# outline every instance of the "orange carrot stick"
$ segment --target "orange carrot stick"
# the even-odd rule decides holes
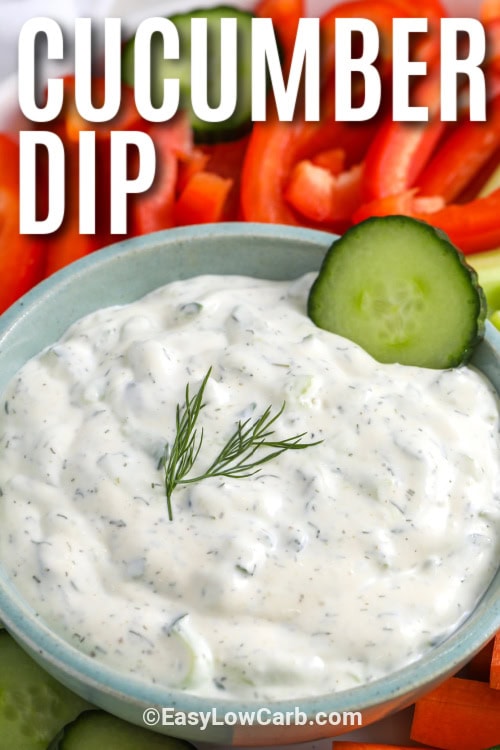
[[[489,681],[490,687],[496,690],[500,690],[500,632],[498,632],[493,643],[493,650],[491,659],[490,674],[490,679]],[[500,737],[500,731],[499,733],[499,739]]]
[[[411,729],[411,739],[416,741],[433,745],[444,750],[481,750],[492,747],[500,741],[500,691],[491,689],[487,684],[479,681],[454,677],[449,679],[421,699],[416,702],[414,716]]]
[[[468,663],[465,669],[465,676],[469,679],[482,681],[488,683],[490,678],[490,673],[494,639],[491,639]]]
[[[408,746],[366,743],[362,742],[342,741],[339,742],[335,741],[333,745],[333,750],[414,750],[416,749]],[[435,748],[420,746],[417,750],[435,750]]]

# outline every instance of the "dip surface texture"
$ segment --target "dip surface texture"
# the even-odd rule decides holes
[[[130,305],[101,310],[76,323],[60,341],[26,364],[4,393],[0,423],[0,561],[39,615],[74,646],[139,678],[209,696],[257,699],[297,698],[348,688],[377,678],[416,659],[449,634],[466,617],[494,575],[500,554],[500,453],[497,397],[483,376],[471,368],[442,371],[379,364],[356,345],[315,327],[304,312],[313,274],[289,283],[237,277],[203,276],[169,285]],[[323,441],[304,450],[285,452],[249,479],[214,478],[176,488],[172,496],[173,520],[168,519],[161,457],[175,436],[175,405],[184,403],[186,383],[194,395],[211,366],[198,425],[205,433],[194,473],[202,473],[234,431],[237,422],[286,407],[274,426],[277,440],[305,432],[304,442]]]

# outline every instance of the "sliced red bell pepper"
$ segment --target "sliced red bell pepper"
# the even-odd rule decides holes
[[[406,18],[409,14],[403,10],[395,3],[390,0],[349,0],[333,7],[322,16],[320,23],[322,47],[322,69],[323,81],[331,80],[335,65],[335,52],[336,20],[344,18],[361,18],[373,21],[377,26],[380,37],[380,67],[382,76],[389,75],[392,65],[392,38],[393,18],[398,16]]]
[[[465,204],[451,204],[431,213],[423,213],[417,208],[415,216],[423,219],[443,230],[464,253],[471,253],[484,251],[500,246],[500,223],[498,219],[500,215],[500,188],[487,196],[473,200]]]
[[[202,171],[195,174],[189,181],[175,204],[175,220],[177,225],[186,225],[218,222],[223,220],[224,216],[225,205],[232,185],[232,180],[207,171]]]
[[[495,19],[500,18],[500,5],[498,0],[482,0],[480,7],[479,16],[482,23],[486,24]]]
[[[417,124],[388,121],[380,129],[375,138],[366,159],[364,189],[365,198],[369,200],[386,197],[406,190],[412,186],[419,173],[431,155],[445,130],[446,125],[439,121]]]
[[[487,21],[483,22],[486,36],[486,52],[485,63],[487,81],[491,78],[492,73],[498,73],[500,69],[500,4],[499,7],[498,16]]]
[[[440,46],[440,31],[438,19],[446,14],[438,0],[424,0],[423,4],[410,2],[410,0],[349,0],[335,6],[324,14],[321,20],[322,48],[323,53],[322,66],[322,81],[326,82],[332,80],[335,62],[335,21],[340,18],[364,18],[373,21],[378,29],[380,37],[380,56],[377,64],[382,78],[390,76],[392,68],[393,32],[393,18],[429,17],[428,33],[413,35],[411,59],[433,61],[438,58]]]
[[[418,213],[425,214],[430,214],[443,208],[444,204],[443,199],[437,196],[419,198],[417,195],[417,190],[413,188],[397,194],[387,196],[364,203],[355,211],[352,217],[353,223],[358,223],[372,216],[384,216],[397,214],[412,216]]]
[[[154,143],[156,154],[156,172],[153,184],[149,190],[144,193],[132,195],[129,199],[130,230],[133,235],[139,235],[173,227],[175,223],[174,210],[176,195],[179,159],[188,160],[193,150],[192,132],[187,117],[182,113],[167,123],[150,125],[148,132]]]
[[[290,224],[304,224],[283,197],[293,165],[302,159],[311,159],[317,154],[330,149],[343,149],[346,154],[346,166],[349,167],[362,160],[378,124],[375,119],[362,123],[344,123],[327,118],[318,123],[306,122],[299,120],[292,122],[281,122],[275,118],[271,118],[266,122],[256,123],[250,136],[248,146],[243,164],[241,183],[241,203],[243,220],[251,221]]]
[[[205,170],[231,180],[232,184],[225,203],[223,220],[228,221],[234,221],[241,218],[240,201],[240,192],[242,167],[250,137],[246,136],[240,139],[232,141],[218,143],[205,147],[208,159]]]
[[[411,17],[428,18],[428,30],[426,34],[417,34],[410,38],[410,42],[412,51],[411,59],[427,61],[431,64],[439,60],[441,45],[441,19],[448,16],[447,10],[439,0],[424,0],[415,4],[414,0],[392,0],[398,5]]]
[[[79,132],[87,130],[95,131],[97,139],[102,138],[109,139],[111,130],[122,130],[143,129],[146,124],[141,118],[135,105],[134,91],[131,87],[122,84],[120,109],[117,115],[111,120],[100,123],[89,122],[82,117],[76,108],[75,95],[75,75],[66,75],[64,79],[64,106],[60,117],[64,120],[64,129],[65,139],[72,141],[79,141]],[[92,81],[92,94],[94,98],[94,106],[98,106],[104,101],[105,81],[100,77],[94,77]]]
[[[81,258],[103,246],[107,242],[100,238],[98,234],[81,234],[79,225],[80,221],[79,210],[79,155],[78,142],[66,142],[65,147],[65,212],[62,224],[58,230],[47,237],[47,255],[44,275],[48,276],[69,264]],[[98,224],[109,227],[109,157],[104,156],[100,161],[101,180],[96,185],[106,201],[106,207],[101,201],[96,199],[96,230]],[[104,190],[104,184],[108,184],[108,189]]]
[[[260,0],[255,9],[255,14],[260,17],[272,19],[274,29],[279,41],[284,54],[285,66],[288,67],[291,61],[293,53],[298,25],[300,18],[305,16],[304,0]]]
[[[416,17],[426,17],[430,19],[438,19],[449,16],[447,10],[440,0],[420,0],[417,5],[413,0],[392,0],[393,3],[399,6],[412,15]]]
[[[180,194],[191,178],[198,172],[205,170],[210,156],[205,151],[198,147],[196,147],[188,157],[179,159],[178,166],[178,175],[176,189],[177,193]]]
[[[447,125],[436,116],[437,104],[440,100],[440,75],[438,69],[433,69],[432,75],[425,79],[415,88],[412,100],[413,106],[425,106],[429,108],[430,121],[414,123],[393,121],[392,116],[387,117],[377,133],[367,154],[365,162],[364,187],[365,200],[369,201],[401,193],[412,187],[443,135]]]
[[[275,121],[255,123],[250,138],[242,170],[241,191],[241,201],[243,218],[248,221],[290,224],[300,223],[286,202],[283,194],[287,179],[294,162],[296,138],[301,128],[301,124]]]
[[[362,186],[362,165],[356,165],[337,175],[333,175],[326,168],[319,166],[308,160],[302,160],[296,164],[291,173],[289,181],[285,191],[285,197],[295,210],[311,221],[331,226],[338,222],[349,223],[352,215],[361,202]]]
[[[390,196],[364,204],[355,212],[353,219],[355,223],[372,216],[380,216],[392,214],[403,214],[424,220],[445,232],[456,245],[466,254],[486,251],[500,246],[500,192],[500,188],[486,196],[475,199],[464,204],[455,204],[443,205],[443,199],[438,196],[419,197],[414,189],[396,195]]]
[[[335,148],[333,149],[329,149],[320,152],[314,155],[311,160],[313,164],[327,169],[332,175],[337,175],[344,170],[346,159],[346,154],[344,149]]]
[[[0,275],[1,279],[0,290],[0,314],[4,311],[42,278],[45,253],[44,243],[39,237],[19,234],[19,145],[7,135],[0,132],[0,162],[2,166],[0,181]]]
[[[430,162],[425,168],[415,183],[419,188],[422,195],[439,195],[448,203],[456,199],[474,177],[488,162],[500,147],[500,96],[497,96],[489,105],[487,121],[483,122],[472,122],[468,120],[461,122],[453,128]]]

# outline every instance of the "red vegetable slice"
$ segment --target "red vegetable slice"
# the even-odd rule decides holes
[[[490,676],[489,683],[491,688],[500,691],[500,631],[495,637],[493,644],[492,656],[491,657]]]
[[[327,224],[333,224],[337,222],[349,222],[353,213],[361,203],[362,183],[362,165],[356,165],[347,170],[334,175],[327,169],[316,164],[309,160],[302,160],[294,166],[287,186],[285,190],[285,197],[294,209],[311,221]]]
[[[454,677],[449,679],[425,696],[416,702],[411,731],[411,739],[416,741],[433,745],[444,750],[483,750],[498,743],[500,735],[500,692],[492,689],[483,682]]]
[[[313,159],[316,155],[331,149],[342,149],[346,155],[346,166],[349,167],[361,161],[378,125],[374,119],[364,123],[345,123],[336,121],[329,116],[319,123],[308,123],[298,120],[291,123],[270,119],[266,122],[255,124],[248,145],[244,160],[241,181],[241,203],[243,219],[249,221],[290,224],[311,224],[299,218],[285,198],[285,192],[294,165],[302,159]]]
[[[2,167],[0,182],[0,276],[2,280],[0,287],[0,314],[5,310],[42,278],[44,259],[44,244],[39,238],[19,234],[19,145],[5,134],[0,134],[0,160]]]
[[[168,123],[151,125],[147,130],[153,140],[156,152],[156,170],[155,179],[150,189],[144,193],[131,196],[129,205],[131,234],[136,235],[143,234],[169,228],[175,226],[174,207],[178,175],[178,160],[182,158],[188,160],[193,150],[192,132],[187,118],[183,113]]]
[[[412,105],[429,107],[430,121],[414,123],[393,121],[391,113],[380,127],[367,154],[365,166],[364,185],[365,200],[369,201],[400,193],[412,187],[431,156],[444,133],[447,125],[438,118],[437,110],[440,99],[440,70],[434,69],[429,77],[418,84],[412,95]]]
[[[282,48],[284,55],[286,68],[289,66],[293,53],[298,24],[301,17],[305,16],[304,0],[260,0],[255,9],[255,14],[260,17],[272,18],[273,26]]]
[[[78,143],[68,141],[65,145],[66,160],[65,169],[65,214],[61,227],[55,232],[46,236],[47,255],[44,275],[48,276],[69,264],[81,258],[103,246],[107,242],[95,234],[81,234],[79,227],[79,162]],[[109,190],[103,191],[104,183],[109,184],[109,157],[104,156],[100,161],[101,179],[98,189],[103,192],[108,205],[104,209],[103,204],[96,200],[96,208],[100,210],[100,220],[104,223],[103,209],[109,222]]]
[[[486,165],[500,147],[500,96],[496,96],[489,105],[488,118],[486,122],[475,122],[467,121],[461,122],[453,129],[422,173],[416,183],[422,195],[438,195],[444,198],[446,203],[450,203],[456,199],[480,170]]]
[[[197,173],[188,181],[175,206],[175,217],[177,225],[184,225],[219,222],[223,220],[226,201],[232,185],[232,180],[207,171],[202,171]]]

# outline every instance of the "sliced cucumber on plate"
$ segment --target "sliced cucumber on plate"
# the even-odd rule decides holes
[[[48,744],[58,731],[82,712],[90,707],[88,703],[59,683],[29,657],[6,631],[2,630],[0,634],[0,747],[13,750],[46,750]]]
[[[92,710],[83,713],[74,721],[63,729],[46,750],[194,750],[192,745],[185,741],[159,734],[149,730],[131,724],[101,710]]]
[[[151,47],[151,98],[154,106],[160,106],[163,99],[163,86],[165,78],[179,79],[180,85],[181,103],[180,108],[188,113],[195,137],[198,142],[207,142],[234,139],[243,135],[251,126],[251,46],[253,13],[222,5],[216,7],[201,9],[173,15],[168,18],[176,25],[179,36],[179,59],[164,59],[163,40],[158,34],[153,36]],[[191,76],[202,75],[197,70],[191,70],[191,20],[203,18],[207,21],[208,58],[207,98],[209,106],[216,107],[220,103],[221,89],[221,65],[221,20],[233,17],[237,22],[237,102],[234,114],[222,122],[210,122],[200,119],[191,107]],[[125,46],[122,58],[122,76],[125,83],[134,86],[134,57],[135,41],[133,37]]]
[[[454,367],[466,362],[483,336],[487,309],[485,296],[478,282],[476,271],[468,265],[463,255],[441,231],[424,222],[404,216],[372,217],[349,229],[328,251],[308,298],[308,314],[318,326],[356,342],[378,361],[440,369]]]

